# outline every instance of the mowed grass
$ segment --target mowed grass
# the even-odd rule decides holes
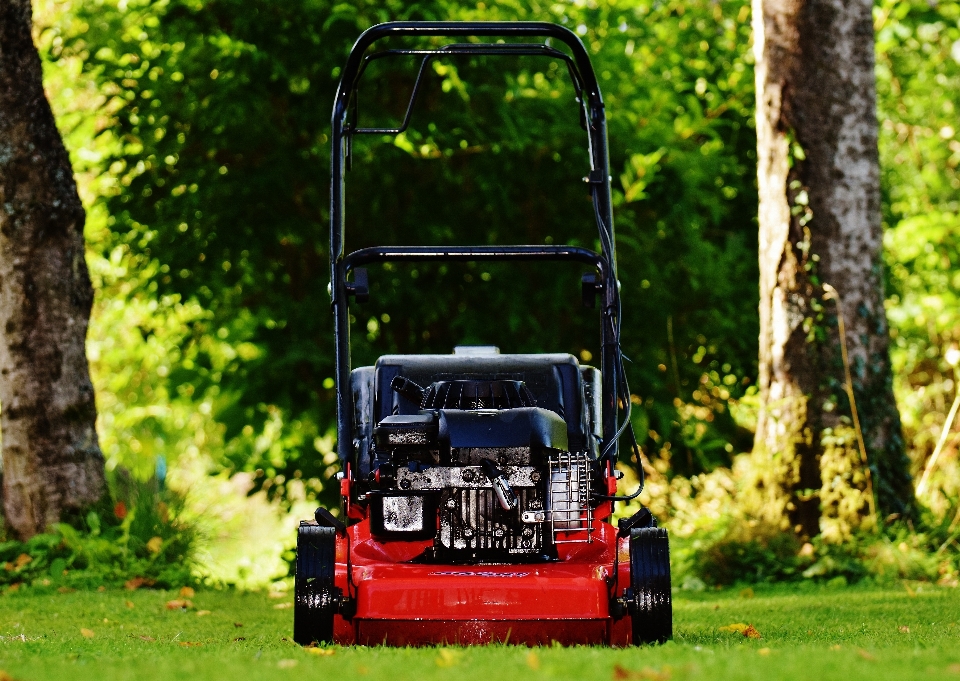
[[[193,608],[170,610],[165,605],[180,594],[148,590],[5,595],[0,598],[0,669],[18,681],[138,679],[226,679],[240,681],[263,679],[388,679],[392,681],[453,678],[498,681],[545,678],[657,681],[692,679],[822,680],[960,678],[960,590],[933,587],[888,589],[775,586],[744,593],[733,590],[675,597],[675,640],[663,646],[628,649],[493,646],[468,648],[393,649],[377,647],[327,648],[319,656],[290,642],[292,614],[288,599],[270,599],[267,594],[202,591],[192,597]],[[751,624],[763,638],[753,639],[720,628],[735,623]]]

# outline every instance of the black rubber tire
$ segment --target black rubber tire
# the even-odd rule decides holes
[[[294,623],[294,641],[301,645],[332,642],[334,619],[339,603],[339,591],[334,586],[336,539],[336,529],[303,522],[298,529],[295,584]]]
[[[630,535],[631,613],[633,641],[634,645],[663,643],[672,638],[672,604],[668,534],[665,528],[650,527],[631,530]]]

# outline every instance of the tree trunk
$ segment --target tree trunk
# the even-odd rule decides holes
[[[884,305],[872,4],[871,0],[753,0],[756,67],[761,292],[759,382],[762,406],[755,441],[755,456],[769,463],[758,485],[763,494],[762,515],[803,535],[844,533],[867,517],[869,480],[862,465],[845,384],[837,316],[842,313],[860,423],[880,512],[913,515],[915,504],[893,391]],[[836,288],[842,305],[824,298],[824,283]]]
[[[93,293],[84,257],[84,215],[68,157],[43,90],[40,59],[31,36],[31,5],[29,0],[1,0],[0,5],[0,335],[0,420],[3,460],[3,505],[6,523],[22,540],[42,531],[71,510],[78,511],[100,500],[104,491],[104,464],[95,428],[96,410],[84,345]]]

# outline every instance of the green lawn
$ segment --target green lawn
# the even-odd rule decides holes
[[[678,594],[675,606],[675,640],[664,646],[639,649],[493,647],[424,649],[332,648],[317,656],[289,642],[292,614],[287,599],[271,599],[265,594],[201,591],[194,596],[192,610],[168,610],[165,605],[176,593],[144,590],[39,594],[17,593],[0,597],[0,668],[16,680],[209,679],[248,680],[282,678],[414,680],[459,678],[492,681],[535,678],[658,681],[669,679],[739,679],[776,680],[956,678],[960,681],[960,590],[926,586],[921,589],[797,588],[778,586],[741,594],[737,590],[695,595]],[[752,624],[763,638],[754,640],[719,628],[736,623]]]

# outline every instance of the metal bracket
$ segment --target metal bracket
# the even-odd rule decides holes
[[[603,286],[600,282],[600,278],[596,274],[590,273],[582,275],[581,282],[582,303],[585,308],[594,309],[596,302],[596,297],[603,291]]]
[[[369,282],[367,270],[364,268],[354,268],[353,273],[354,278],[353,282],[346,282],[346,288],[348,295],[352,295],[358,303],[364,303],[369,301]]]
[[[605,171],[601,169],[591,170],[588,175],[582,178],[584,183],[599,185],[604,185],[610,177]]]

